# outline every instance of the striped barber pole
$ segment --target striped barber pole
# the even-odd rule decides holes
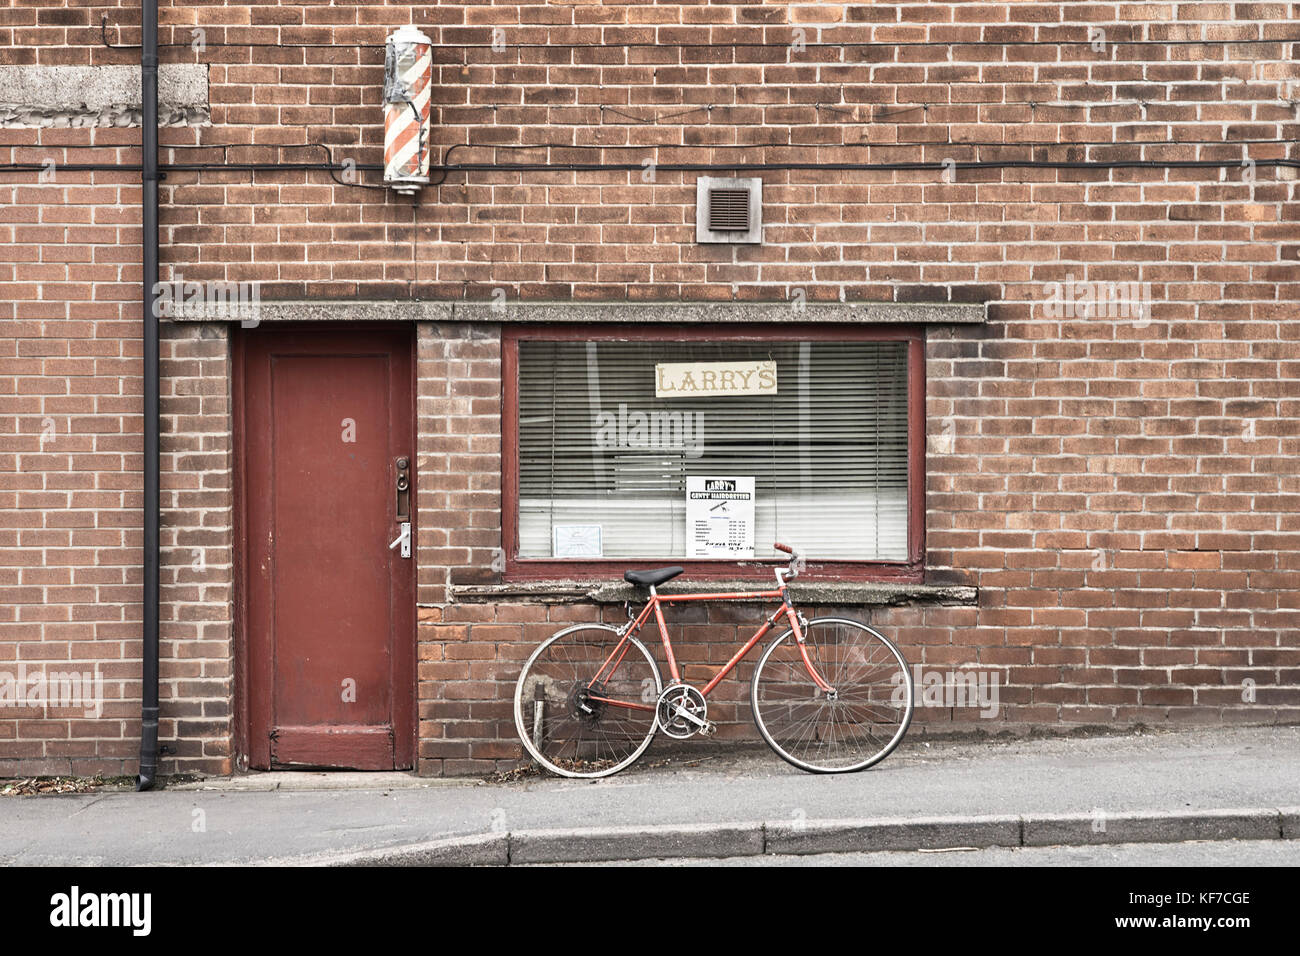
[[[430,92],[432,77],[431,39],[414,26],[404,26],[388,37],[386,47],[384,101],[385,135],[385,181],[400,193],[412,195],[429,182],[430,146]]]

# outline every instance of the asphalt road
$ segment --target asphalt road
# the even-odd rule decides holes
[[[821,820],[890,817],[1271,807],[1294,806],[1300,793],[1300,727],[1273,727],[1084,738],[996,741],[954,744],[910,742],[872,771],[840,777],[802,774],[765,751],[657,766],[653,751],[642,768],[595,782],[536,777],[509,784],[420,780],[404,774],[368,778],[362,789],[245,791],[242,787],[294,784],[293,776],[268,775],[213,781],[208,789],[0,798],[0,862],[7,864],[237,863],[404,845],[450,836],[536,829],[725,822]],[[328,775],[309,775],[315,786],[331,785]]]

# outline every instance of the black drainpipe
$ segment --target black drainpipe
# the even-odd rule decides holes
[[[159,524],[160,510],[159,487],[159,341],[158,320],[155,310],[159,277],[158,187],[158,71],[157,0],[142,0],[142,193],[143,299],[143,616],[141,742],[137,792],[154,787],[158,761],[159,701]]]

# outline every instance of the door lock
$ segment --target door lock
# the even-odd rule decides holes
[[[389,546],[389,550],[400,547],[399,555],[403,558],[411,558],[411,552],[410,472],[410,460],[406,457],[400,457],[395,460],[395,514],[401,533]]]
[[[389,546],[389,550],[392,550],[400,545],[400,556],[404,558],[411,558],[411,521],[404,521],[400,523],[400,534]]]
[[[405,457],[398,457],[395,462],[396,521],[410,521],[410,488],[409,459]]]

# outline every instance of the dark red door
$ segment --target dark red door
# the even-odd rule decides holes
[[[402,521],[413,521],[414,453],[411,340],[409,334],[385,331],[275,331],[261,328],[243,333],[241,390],[244,570],[250,766],[261,768],[300,766],[364,769],[411,768],[414,752],[414,525],[409,548],[389,546],[400,536]]]

